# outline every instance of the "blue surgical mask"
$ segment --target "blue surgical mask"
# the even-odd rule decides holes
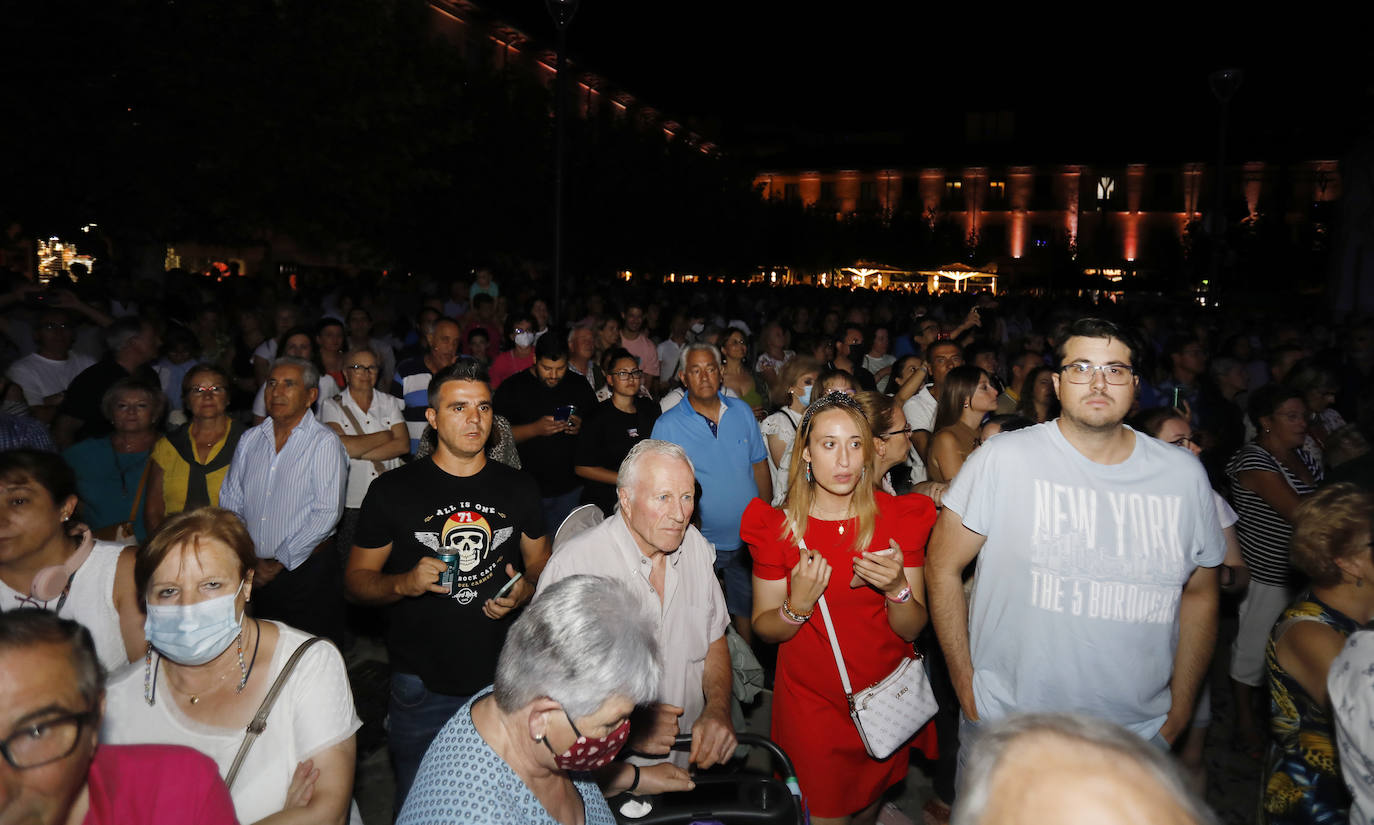
[[[804,406],[809,406],[811,402],[813,385],[808,385],[799,398],[800,403]]]
[[[174,662],[188,666],[202,665],[214,659],[225,651],[242,630],[242,615],[237,615],[236,600],[243,587],[242,581],[235,593],[189,605],[148,605],[145,626],[145,638],[162,655]]]

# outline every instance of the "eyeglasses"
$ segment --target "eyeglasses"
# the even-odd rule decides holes
[[[189,392],[193,395],[217,395],[225,393],[225,388],[217,385],[211,385],[209,386],[195,386],[190,388]]]
[[[379,368],[377,365],[354,364],[350,364],[345,367],[352,371],[377,372]]]
[[[81,712],[66,714],[36,722],[26,723],[0,743],[0,753],[15,770],[24,770],[37,767],[65,758],[75,750],[82,728],[94,721],[96,715],[93,709]]]
[[[610,372],[609,375],[623,380],[634,379],[638,379],[642,377],[643,371],[639,369],[632,370],[623,370]]]
[[[1075,362],[1059,367],[1060,371],[1071,384],[1088,384],[1092,382],[1096,373],[1100,372],[1108,385],[1125,385],[1131,382],[1134,374],[1132,367],[1126,365],[1116,364],[1095,365],[1084,362]]]
[[[885,440],[891,437],[899,435],[908,436],[913,432],[913,428],[909,426],[904,428],[879,434],[879,437]]]

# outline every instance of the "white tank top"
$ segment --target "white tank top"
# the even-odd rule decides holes
[[[113,603],[113,588],[118,558],[124,546],[114,542],[96,541],[90,555],[78,570],[71,583],[71,589],[61,609],[56,610],[61,597],[46,602],[34,600],[26,594],[19,593],[0,580],[0,612],[25,607],[34,607],[57,611],[59,616],[77,621],[86,626],[93,637],[98,658],[107,671],[111,672],[128,662],[118,614]]]

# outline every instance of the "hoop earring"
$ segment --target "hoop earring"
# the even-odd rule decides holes
[[[806,467],[806,480],[809,484],[813,479],[811,462],[808,461]]]

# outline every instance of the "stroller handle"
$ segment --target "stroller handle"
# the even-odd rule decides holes
[[[742,746],[761,748],[769,753],[775,761],[781,775],[788,779],[790,783],[795,783],[795,769],[789,757],[775,742],[763,735],[741,732],[736,734],[737,743]],[[691,734],[679,734],[675,739],[673,750],[687,751],[691,749],[692,738]]]

